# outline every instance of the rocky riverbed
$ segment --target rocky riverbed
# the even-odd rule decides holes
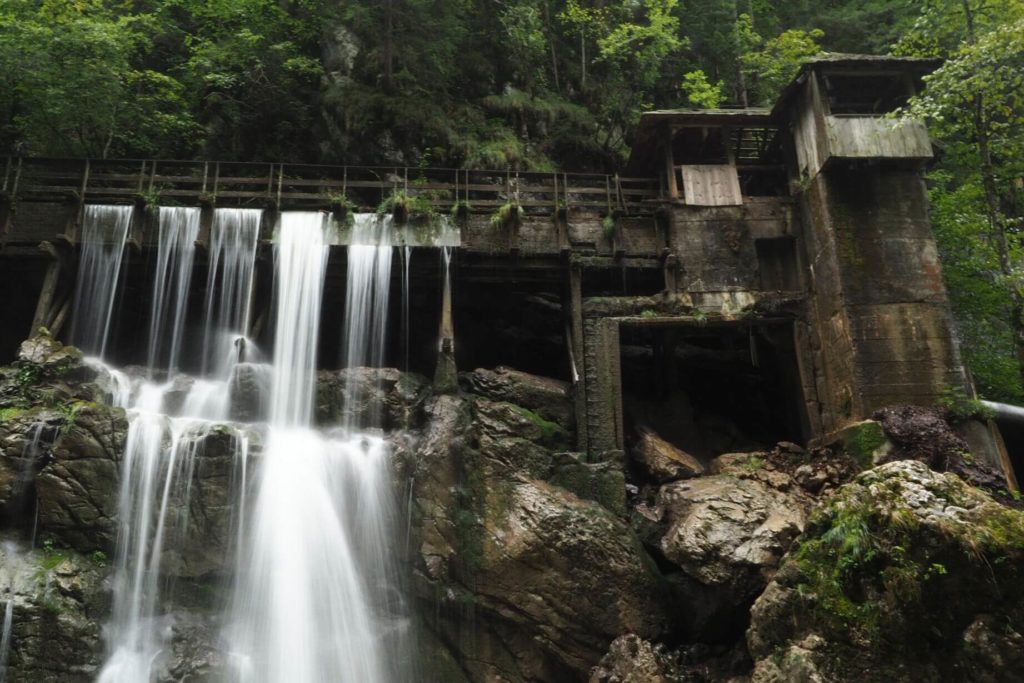
[[[964,452],[935,455],[935,438],[915,447],[903,422],[886,415],[875,424],[892,448],[806,450],[785,443],[768,452],[723,454],[702,463],[652,433],[641,434],[629,453],[574,453],[572,389],[559,381],[499,368],[462,373],[457,393],[435,394],[426,378],[392,369],[319,372],[316,421],[325,428],[340,424],[345,411],[380,414],[393,455],[394,490],[405,522],[397,539],[418,628],[419,680],[452,682],[829,681],[1018,681],[1024,611],[1024,515],[1004,503],[1013,500],[997,488],[982,492],[951,471],[965,463]],[[0,521],[5,538],[0,563],[0,599],[13,603],[7,680],[84,681],[92,679],[103,656],[102,627],[109,615],[120,459],[128,427],[124,411],[107,405],[104,379],[74,351],[42,336],[24,343],[18,363],[0,370]],[[172,589],[166,607],[173,651],[162,680],[218,681],[227,655],[220,649],[217,620],[230,578],[232,434],[249,426],[231,422],[205,436],[198,448],[185,542],[170,548],[162,565]],[[256,371],[234,383],[240,420],[260,411],[262,385]],[[260,433],[252,432],[250,458],[260,458]],[[363,383],[357,406],[343,393]]]

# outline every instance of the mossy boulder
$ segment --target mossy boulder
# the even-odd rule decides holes
[[[950,473],[937,473],[918,461],[895,461],[867,471],[837,491],[815,514],[777,574],[752,609],[747,641],[756,663],[753,682],[791,680],[866,681],[988,681],[1019,680],[1019,646],[1024,615],[1024,513],[1009,508]]]

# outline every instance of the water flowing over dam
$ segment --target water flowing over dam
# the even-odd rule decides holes
[[[183,547],[191,543],[189,515],[194,514],[192,486],[203,440],[216,433],[231,442],[230,530],[234,582],[223,603],[221,637],[232,681],[407,681],[409,621],[390,545],[396,516],[390,490],[388,446],[373,415],[348,419],[328,433],[313,427],[316,371],[327,251],[325,213],[288,211],[281,215],[273,271],[274,347],[264,354],[249,337],[260,210],[218,209],[214,218],[199,339],[186,338],[194,271],[199,209],[161,207],[146,368],[118,369],[102,360],[120,266],[110,255],[123,247],[123,211],[114,207],[97,207],[86,215],[84,248],[96,265],[81,269],[83,299],[75,327],[103,377],[112,402],[128,410],[129,430],[121,467],[113,617],[107,628],[107,657],[99,681],[136,683],[156,678],[166,649],[176,588],[164,578],[165,564],[179,562]],[[340,321],[346,367],[381,366],[385,338],[392,252],[384,219],[372,214],[355,216],[356,241],[350,250],[345,308],[329,318]],[[231,421],[232,401],[241,374],[254,382],[260,396],[251,421]],[[186,364],[196,375],[178,372]]]

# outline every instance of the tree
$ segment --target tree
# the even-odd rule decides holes
[[[913,30],[896,48],[898,53],[947,57],[945,63],[927,79],[927,91],[913,100],[904,114],[927,120],[935,137],[947,144],[949,153],[943,164],[959,171],[951,176],[937,175],[936,203],[942,203],[945,193],[962,194],[965,187],[974,187],[982,201],[980,211],[938,215],[936,223],[939,233],[950,231],[939,220],[968,221],[973,230],[958,232],[962,239],[981,240],[991,250],[997,270],[987,276],[1002,290],[1007,299],[1019,373],[1024,373],[1024,289],[1019,236],[1021,220],[1017,186],[1022,173],[1021,155],[1024,124],[1024,86],[1021,75],[1024,64],[1024,1],[1008,0],[981,3],[974,0],[941,0],[927,4]]]
[[[194,128],[181,84],[171,76],[135,66],[134,59],[150,46],[152,23],[150,15],[117,16],[99,1],[68,3],[51,1],[11,0],[0,6],[0,141],[22,153],[104,157],[129,151],[147,153],[174,147],[173,140],[187,139]],[[187,144],[177,148],[189,152]]]

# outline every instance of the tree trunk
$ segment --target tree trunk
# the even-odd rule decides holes
[[[393,89],[394,35],[394,0],[386,0],[385,7],[385,27],[384,44],[382,53],[383,67],[383,83],[385,90],[390,91]]]
[[[556,48],[556,42],[550,19],[550,8],[548,2],[544,2],[544,17],[546,33],[549,44],[551,59],[554,88],[556,92],[560,92],[560,83],[558,66]]]

